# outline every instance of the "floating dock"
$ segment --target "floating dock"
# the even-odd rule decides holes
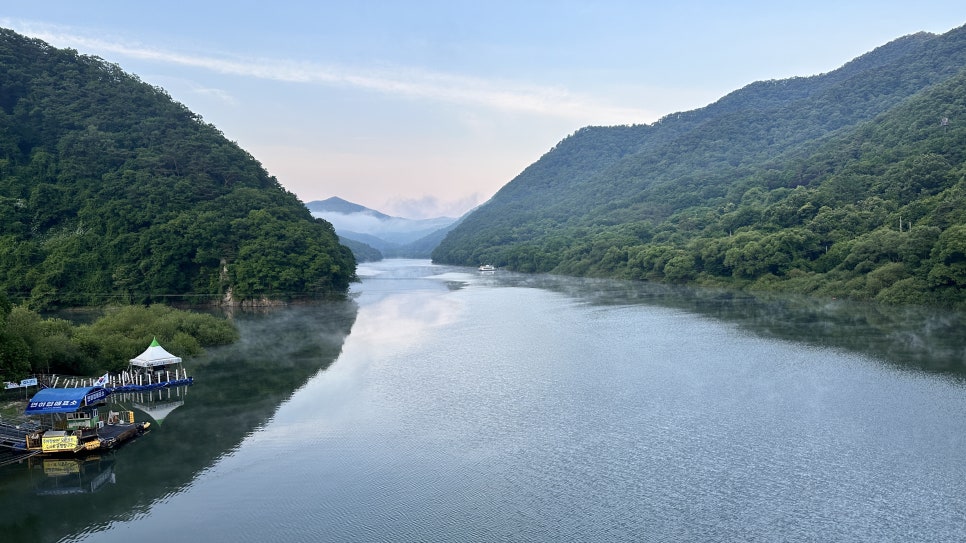
[[[100,409],[110,392],[102,387],[83,387],[79,388],[46,388],[39,391],[30,400],[24,413],[25,421],[0,423],[0,446],[7,452],[8,462],[15,462],[36,454],[51,455],[77,455],[110,448],[144,433],[150,426],[149,422],[134,422],[134,411],[109,411],[106,419],[101,416]]]

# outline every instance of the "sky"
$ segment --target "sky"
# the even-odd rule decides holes
[[[460,215],[480,204],[563,139],[583,126],[651,123],[668,114],[700,108],[752,82],[828,72],[896,38],[921,31],[942,33],[966,24],[966,9],[957,1],[824,0],[790,3],[754,1],[467,1],[249,1],[167,0],[163,2],[47,0],[38,2],[6,2],[0,9],[0,27],[102,58],[164,90],[253,155],[288,190],[305,202],[336,196],[391,215],[415,219]]]

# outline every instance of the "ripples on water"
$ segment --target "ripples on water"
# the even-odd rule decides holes
[[[783,334],[755,334],[739,319],[712,319],[681,306],[612,297],[602,304],[599,290],[582,292],[577,281],[548,289],[527,277],[438,268],[419,263],[390,261],[371,266],[357,291],[358,317],[336,363],[313,378],[278,409],[270,423],[257,430],[180,493],[155,504],[148,514],[75,539],[88,541],[161,540],[268,541],[952,541],[966,534],[965,390],[959,377],[902,368],[867,355],[850,353],[820,340],[795,341]]]

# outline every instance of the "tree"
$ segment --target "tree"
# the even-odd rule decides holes
[[[9,317],[12,310],[12,306],[6,296],[0,293],[0,382],[19,380],[27,375],[30,369],[29,358],[29,347],[24,339],[9,329],[8,324]]]
[[[942,287],[952,287],[958,289],[966,288],[966,225],[957,225],[949,228],[940,235],[932,253],[933,266],[928,275],[929,281],[933,286]]]

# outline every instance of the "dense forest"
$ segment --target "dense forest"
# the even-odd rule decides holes
[[[375,262],[383,259],[382,253],[378,250],[362,242],[339,236],[340,243],[350,249],[355,259],[358,263],[367,262]]]
[[[520,174],[451,232],[432,254],[435,262],[469,265],[488,263],[514,270],[790,291],[888,302],[966,306],[966,26],[939,36],[923,33],[900,38],[826,74],[751,84],[702,109],[670,115],[651,125],[584,128],[569,136]]]
[[[158,339],[172,352],[184,358],[202,353],[204,347],[228,344],[238,339],[238,332],[230,321],[209,314],[180,310],[161,304],[147,306],[133,305],[104,307],[100,317],[90,324],[76,324],[62,318],[46,317],[21,305],[14,306],[0,294],[0,383],[11,381],[17,382],[28,375],[45,374],[60,374],[84,376],[101,375],[104,371],[118,372],[127,367],[129,360],[142,352],[153,339]]]
[[[62,306],[171,301],[240,303],[253,300],[344,294],[355,275],[355,261],[350,251],[339,243],[331,224],[313,217],[304,205],[276,181],[252,156],[162,90],[123,72],[118,66],[0,29],[0,290],[13,302],[39,309]]]

